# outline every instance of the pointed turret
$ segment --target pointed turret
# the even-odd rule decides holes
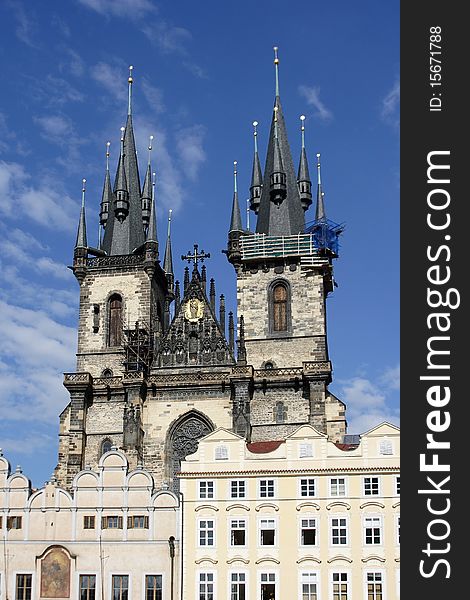
[[[317,153],[317,197],[317,201],[315,217],[316,220],[326,219],[326,214],[324,202],[324,194],[322,189],[321,172],[320,157],[320,153]]]
[[[235,265],[240,264],[241,255],[240,250],[240,238],[243,233],[243,229],[240,209],[238,197],[237,174],[237,161],[234,161],[234,191],[232,205],[232,210],[230,226],[228,236],[228,248],[226,252],[229,260],[231,262]]]
[[[85,189],[86,179],[82,179],[82,200],[78,228],[76,241],[75,248],[87,248],[86,218],[85,211],[85,195],[86,187]]]
[[[149,221],[149,224],[147,232],[147,237],[145,243],[145,256],[144,267],[151,280],[153,277],[158,260],[158,246],[156,222],[155,199],[155,173],[153,173],[151,185],[151,193]]]
[[[169,291],[173,294],[174,290],[174,275],[172,254],[171,235],[171,227],[172,209],[169,210],[168,220],[167,237],[165,251],[163,268],[167,281]]]
[[[73,272],[79,282],[81,284],[85,277],[87,269],[87,259],[88,251],[86,227],[85,202],[85,189],[86,179],[82,179],[82,200],[76,241],[74,251]]]
[[[254,153],[250,191],[250,209],[258,214],[259,207],[263,183],[262,173],[258,154],[257,135],[257,128],[258,122],[254,120],[253,125],[254,130],[253,134],[254,138]]]
[[[237,178],[237,161],[234,161],[234,190],[232,206],[232,210],[230,226],[229,233],[235,231],[242,231],[243,229],[240,209],[238,197]]]
[[[129,94],[126,127],[122,128],[121,143],[121,153],[117,170],[114,188],[116,195],[114,211],[110,211],[102,245],[103,250],[109,255],[127,255],[142,247],[145,240],[145,235],[142,214],[142,201],[135,143],[132,121],[132,86],[133,82],[132,69],[130,66],[128,81]]]
[[[121,224],[126,218],[129,212],[129,194],[127,184],[127,180],[124,161],[124,126],[121,129],[121,151],[116,176],[114,188],[114,192],[116,196],[114,204],[114,213],[116,218]]]
[[[148,162],[146,174],[143,187],[141,199],[142,203],[142,218],[143,224],[145,231],[149,227],[151,211],[152,197],[152,184],[151,161],[151,156],[153,135],[151,135],[149,139],[148,152]]]
[[[158,244],[157,233],[156,219],[155,196],[156,174],[154,171],[152,178],[151,185],[151,192],[149,221],[146,242],[153,242]]]
[[[300,118],[301,122],[301,150],[297,180],[301,199],[302,207],[306,211],[312,203],[311,182],[309,172],[308,163],[305,146],[305,128],[304,124],[305,120],[305,116],[302,114]]]
[[[270,175],[270,184],[269,188],[270,200],[277,206],[279,206],[287,196],[287,178],[284,170],[278,137],[277,114],[279,109],[276,105],[274,108],[274,135],[273,158],[273,162],[272,171]]]
[[[305,226],[304,210],[302,206],[298,185],[287,136],[280,98],[279,85],[279,77],[277,47],[275,47],[275,53],[276,93],[265,167],[264,172],[264,178],[259,207],[256,233],[264,233],[270,236],[289,236],[304,232]]]
[[[106,227],[109,215],[110,210],[114,204],[114,196],[111,184],[110,174],[109,170],[110,142],[108,141],[106,145],[106,170],[100,207],[100,226]]]

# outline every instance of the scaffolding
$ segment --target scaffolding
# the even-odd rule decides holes
[[[153,346],[151,330],[150,326],[144,321],[136,321],[134,328],[123,329],[122,342],[122,346],[125,351],[125,358],[124,365],[126,373],[133,372],[143,372],[146,376],[149,372],[153,358]]]

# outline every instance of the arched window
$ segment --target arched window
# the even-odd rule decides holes
[[[112,444],[111,440],[107,439],[106,439],[102,442],[101,449],[101,455],[102,455],[108,452],[112,449],[113,444]]]
[[[282,283],[277,283],[272,290],[273,314],[273,331],[277,332],[280,331],[287,331],[288,327],[287,311],[288,307],[288,294],[286,286]]]
[[[287,409],[286,409],[284,404],[282,401],[278,401],[275,406],[274,413],[274,419],[276,423],[283,423],[286,421],[287,415]]]
[[[108,345],[112,347],[121,345],[122,325],[122,298],[117,294],[113,294],[109,300],[108,307],[109,305],[108,314],[109,321],[108,324]]]

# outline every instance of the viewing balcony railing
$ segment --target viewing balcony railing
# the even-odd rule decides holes
[[[241,237],[240,241],[241,245],[242,260],[246,260],[262,258],[270,258],[290,256],[311,256],[318,255],[318,248],[316,245],[313,234],[301,234],[290,236],[270,236],[256,233],[252,235]]]

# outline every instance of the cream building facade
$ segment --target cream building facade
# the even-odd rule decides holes
[[[155,490],[152,478],[148,471],[140,468],[130,471],[125,454],[113,448],[101,457],[97,471],[86,469],[77,474],[69,491],[59,487],[53,478],[41,489],[33,491],[27,478],[19,469],[10,475],[10,466],[5,457],[0,456],[0,528],[2,536],[2,546],[0,562],[0,599],[5,600],[25,600],[43,598],[97,600],[116,598],[156,600],[179,598],[179,548],[180,514],[178,498],[169,490]]]
[[[310,425],[301,426],[283,441],[249,443],[232,432],[220,429],[201,439],[197,452],[182,462],[181,483],[184,529],[183,546],[183,599],[188,600],[212,600],[226,598],[232,600],[394,600],[399,597],[399,531],[400,523],[399,430],[394,426],[384,423],[361,436],[359,444],[351,446],[334,443]]]

